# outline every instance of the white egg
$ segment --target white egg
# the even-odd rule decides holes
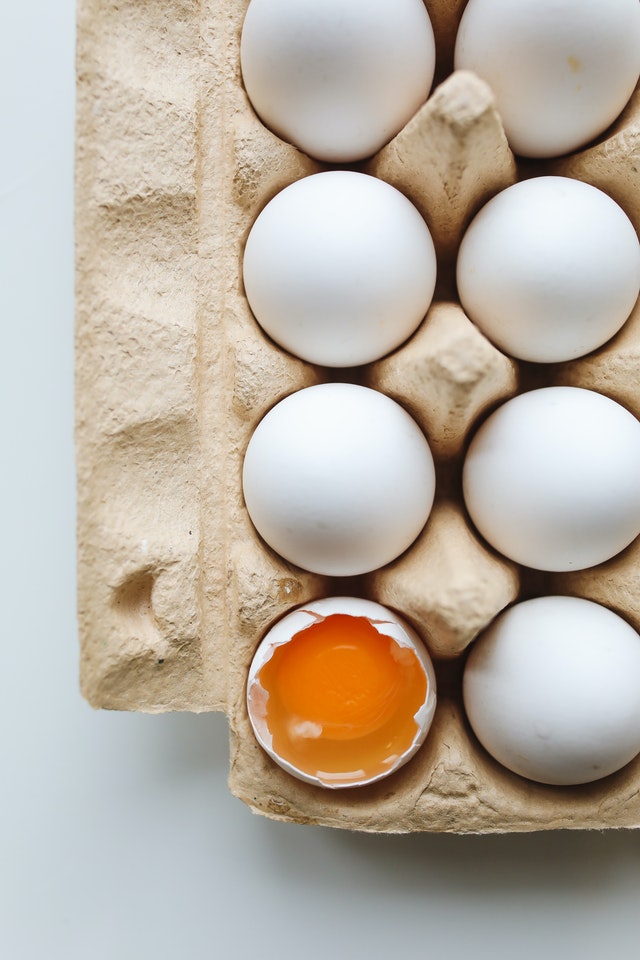
[[[463,237],[457,264],[458,291],[465,311],[487,337],[508,354],[523,360],[546,363],[570,360],[590,352],[610,339],[627,320],[640,292],[640,244],[634,228],[624,211],[607,194],[581,181],[558,177],[541,177],[520,182],[498,194],[481,209]]]
[[[252,0],[247,11],[241,39],[241,64],[244,83],[250,101],[263,122],[279,136],[319,160],[346,164],[369,156],[394,137],[427,98],[432,83],[435,63],[435,45],[430,21],[423,0]]]
[[[347,383],[328,383],[306,388],[286,397],[267,413],[251,436],[244,461],[243,488],[247,512],[260,535],[279,555],[307,570],[336,577],[363,574],[387,564],[410,546],[425,524],[431,510],[435,487],[434,463],[428,444],[418,425],[399,404],[377,391]]]
[[[435,287],[436,255],[428,227],[414,206],[402,193],[380,179],[350,171],[330,171],[301,179],[281,191],[261,212],[250,231],[245,250],[243,269],[246,295],[257,321],[275,341],[296,356],[316,364],[341,367],[370,363],[397,347],[416,330],[429,308]]]
[[[510,145],[517,154],[532,157],[551,157],[574,151],[602,133],[620,114],[632,94],[640,73],[640,5],[634,0],[469,0],[461,21],[456,41],[455,67],[473,71],[487,82],[493,90]]]
[[[366,785],[388,776],[406,763],[419,750],[431,726],[436,706],[436,676],[428,650],[414,629],[395,612],[375,602],[361,598],[340,596],[314,600],[292,610],[274,624],[259,644],[250,667],[247,684],[247,710],[257,741],[275,762],[293,776],[314,785],[332,789]],[[277,658],[291,645],[298,644],[294,662],[274,668]],[[387,647],[374,643],[379,637],[389,642]],[[324,629],[322,637],[317,633],[318,625]],[[316,629],[313,641],[308,628]]]
[[[599,604],[571,597],[553,596],[520,602],[503,613],[473,645],[465,667],[463,683],[464,702],[469,722],[482,745],[498,762],[519,775],[542,783],[565,785],[585,783],[600,779],[622,768],[640,752],[640,636],[625,620]]]
[[[640,422],[624,407],[599,393],[574,387],[551,387],[527,392],[504,403],[483,423],[470,444],[463,467],[463,489],[465,504],[477,529],[496,550],[518,563],[541,570],[564,571],[587,568],[611,558],[633,541],[640,532]]]

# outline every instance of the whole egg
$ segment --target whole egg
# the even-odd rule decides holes
[[[243,467],[243,492],[248,513],[259,534],[282,557],[309,571],[332,576],[350,576],[365,573],[389,563],[413,543],[428,519],[435,493],[435,469],[428,442],[415,421],[400,405],[382,393],[350,383],[327,383],[305,388],[284,398],[262,418],[249,441]]]
[[[603,606],[584,599],[564,596],[548,596],[520,602],[501,614],[473,644],[465,668],[463,682],[464,704],[472,729],[487,751],[504,766],[526,778],[549,784],[564,785],[584,783],[600,779],[620,769],[640,753],[640,636],[625,620]]]
[[[260,213],[249,234],[244,253],[243,274],[246,294],[255,318],[268,335],[294,355],[316,364],[334,367],[356,366],[374,361],[400,345],[417,329],[431,304],[436,278],[436,255],[428,227],[416,208],[402,193],[380,179],[350,171],[328,171],[298,180],[277,194]]]
[[[548,571],[580,570],[606,561],[628,546],[640,534],[640,423],[626,408],[602,394],[581,388],[557,386],[533,390],[510,399],[489,416],[472,439],[463,464],[463,489],[465,505],[476,528],[497,551],[525,566]]]
[[[280,137],[315,158],[332,163],[348,163],[367,158],[393,137],[428,98],[435,67],[435,44],[430,20],[423,0],[252,0],[246,13],[241,40],[241,68],[247,94],[260,119]]]
[[[640,289],[640,244],[633,225],[619,205],[599,189],[571,178],[549,176],[524,180],[499,193],[480,210],[463,237],[457,263],[458,290],[464,310],[488,338],[508,354],[527,361],[549,363],[575,359],[604,344],[622,327],[635,305]]]
[[[640,73],[640,6],[636,0],[469,0],[460,23],[455,50],[455,67],[474,71],[492,87],[508,140],[515,153],[530,157],[551,157],[574,151],[602,133],[620,114],[632,94]]]

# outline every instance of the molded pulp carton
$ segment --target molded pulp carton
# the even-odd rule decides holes
[[[640,103],[637,94],[620,119],[598,142],[574,156],[537,165],[517,163],[508,146],[489,88],[471,73],[451,73],[453,40],[465,2],[427,1],[439,48],[436,83],[428,101],[391,143],[357,169],[381,177],[409,196],[429,224],[438,253],[439,279],[434,304],[418,332],[394,354],[345,376],[383,391],[402,403],[426,431],[437,463],[438,489],[434,512],[418,541],[394,563],[368,576],[341,582],[304,572],[279,559],[255,534],[244,507],[240,481],[243,453],[254,428],[271,405],[294,390],[328,379],[328,372],[289,356],[265,337],[250,313],[241,282],[243,241],[261,208],[288,183],[324,168],[266,130],[248,104],[239,73],[239,38],[247,0],[202,3],[193,0],[79,0],[77,178],[77,443],[79,507],[79,599],[82,691],[95,707],[149,711],[226,711],[231,727],[231,790],[256,810],[276,818],[378,832],[432,831],[489,832],[637,826],[640,822],[640,759],[599,783],[569,788],[541,786],[514,775],[490,759],[470,733],[461,705],[461,675],[466,647],[502,608],[517,599],[548,592],[573,594],[603,602],[640,628],[640,541],[605,565],[579,573],[548,575],[520,569],[490,551],[469,525],[461,500],[459,467],[471,430],[496,405],[523,389],[553,383],[592,387],[620,401],[639,417],[640,310],[607,346],[579,361],[535,369],[504,356],[481,335],[455,300],[454,263],[460,236],[481,204],[519,178],[539,173],[570,175],[604,189],[640,226]],[[440,695],[436,717],[425,746],[402,771],[369,787],[329,793],[297,781],[274,765],[253,740],[244,703],[246,672],[255,647],[270,624],[293,606],[329,593],[364,595],[396,609],[418,628],[435,660]]]

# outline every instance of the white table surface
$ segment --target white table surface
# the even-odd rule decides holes
[[[72,0],[1,1],[0,8],[0,131],[0,299],[3,462],[0,471],[2,598],[0,681],[2,781],[0,796],[0,956],[9,960],[147,960],[151,958],[306,958],[470,957],[563,958],[581,960],[637,955],[640,928],[640,833],[550,833],[496,837],[379,837],[274,823],[253,815],[227,792],[226,722],[222,716],[148,716],[93,712],[78,696],[75,610],[74,473],[72,430],[72,362],[73,282],[72,212],[74,5]]]

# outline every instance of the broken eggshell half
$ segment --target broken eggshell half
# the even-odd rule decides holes
[[[310,784],[332,789],[367,785],[388,776],[408,761],[424,742],[432,722],[436,704],[436,677],[429,653],[415,630],[393,611],[373,601],[350,597],[334,597],[313,601],[288,613],[268,631],[256,651],[249,671],[247,687],[247,708],[255,736],[268,755],[291,775]]]

